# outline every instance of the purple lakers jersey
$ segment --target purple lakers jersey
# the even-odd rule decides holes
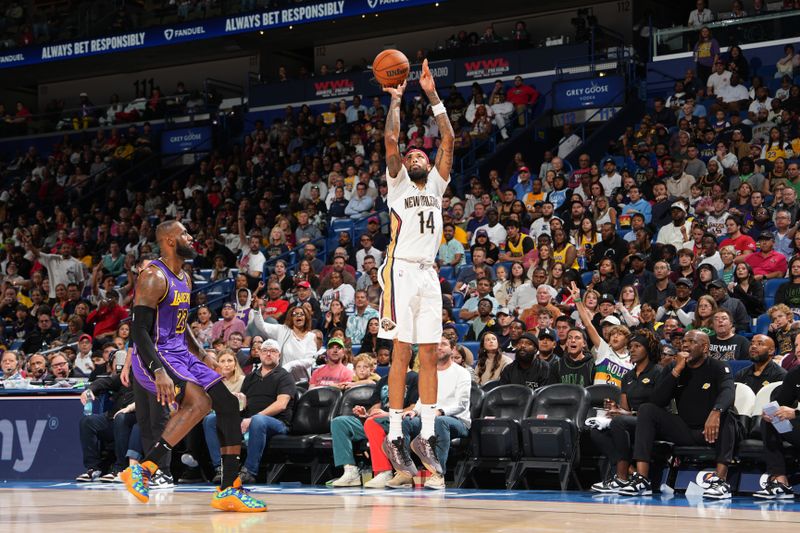
[[[188,324],[191,290],[187,281],[187,275],[181,271],[179,276],[175,274],[160,260],[156,259],[149,265],[161,270],[167,279],[167,290],[157,305],[154,336],[155,346],[159,355],[163,357],[188,350],[184,334]]]

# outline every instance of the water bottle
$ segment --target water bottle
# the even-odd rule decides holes
[[[86,390],[86,396],[87,400],[84,406],[83,410],[84,416],[93,415],[93,401],[95,400],[95,396],[91,390]]]
[[[245,446],[247,446],[249,441],[249,431],[247,431],[243,436],[243,441]]]

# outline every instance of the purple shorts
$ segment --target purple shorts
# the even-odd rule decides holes
[[[165,355],[159,354],[163,366],[178,387],[188,382],[194,383],[206,391],[222,379],[221,375],[208,367],[187,350],[186,353]],[[138,354],[134,353],[132,359],[132,368],[135,378],[139,384],[152,393],[156,394],[155,381],[151,372],[146,369]]]

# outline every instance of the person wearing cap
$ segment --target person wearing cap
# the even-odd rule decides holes
[[[622,185],[622,179],[617,169],[616,163],[613,157],[607,157],[603,162],[603,169],[604,173],[599,180],[602,185],[605,192],[609,195]]]
[[[627,347],[630,332],[627,327],[621,325],[621,321],[614,315],[607,316],[601,320],[602,337],[594,325],[589,311],[584,304],[578,286],[573,282],[570,288],[570,293],[576,305],[580,317],[590,341],[593,345],[591,351],[594,357],[595,368],[594,379],[594,384],[612,383],[619,387],[621,383],[622,376],[633,367],[630,358]]]
[[[338,387],[353,380],[353,371],[347,366],[343,364],[343,359],[345,355],[346,351],[344,340],[339,337],[333,337],[328,341],[326,353],[325,357],[326,361],[325,365],[314,370],[309,381],[309,388],[314,388],[322,386],[333,386]]]
[[[486,209],[487,224],[477,227],[471,241],[471,245],[475,245],[475,234],[482,229],[486,231],[490,241],[499,247],[503,245],[507,236],[507,233],[505,227],[499,223],[499,214],[496,208],[492,206]]]
[[[119,296],[117,291],[112,289],[99,301],[97,309],[91,312],[86,319],[86,324],[94,334],[94,338],[112,340],[116,331],[122,321],[128,318],[129,314],[125,308],[119,305]]]
[[[82,334],[78,340],[78,348],[75,359],[73,362],[73,371],[76,376],[88,378],[94,369],[94,364],[92,360],[92,350],[93,338],[87,334]]]
[[[666,298],[664,305],[658,307],[656,314],[656,321],[662,321],[667,317],[674,316],[686,328],[691,323],[697,303],[692,297],[693,283],[691,279],[683,277],[675,281],[676,294]]]
[[[709,285],[709,294],[715,301],[719,308],[728,310],[731,316],[736,331],[749,331],[750,327],[751,319],[743,303],[738,299],[730,297],[725,282],[719,279],[715,279]]]
[[[692,222],[687,220],[687,210],[682,200],[678,200],[671,204],[671,211],[672,223],[664,226],[659,231],[656,241],[660,244],[671,244],[677,249],[682,248],[683,244],[690,240],[692,226]]]
[[[213,324],[212,331],[212,339],[222,338],[227,343],[230,334],[235,331],[240,333],[244,336],[246,329],[245,323],[240,319],[236,317],[236,312],[234,304],[230,302],[226,302],[222,305],[221,314],[222,319]]]
[[[524,333],[519,340],[514,361],[504,367],[500,374],[499,380],[501,385],[513,384],[525,386],[533,390],[558,382],[558,375],[554,368],[548,363],[537,357],[539,341],[533,333]],[[541,328],[546,332],[551,331],[547,328]]]
[[[531,172],[527,166],[523,166],[518,169],[516,180],[514,180],[513,189],[518,199],[522,199],[529,193],[533,191],[532,185]]]
[[[755,280],[759,282],[769,279],[785,277],[787,269],[787,262],[784,255],[774,250],[774,233],[767,231],[760,233],[757,241],[758,251],[749,255],[744,258],[744,262],[749,265],[752,269]]]
[[[280,365],[281,357],[280,344],[273,339],[267,339],[261,345],[257,354],[261,364],[257,369],[246,376],[241,387],[241,394],[245,401],[244,411],[241,428],[243,434],[248,434],[247,449],[247,456],[240,473],[243,482],[254,482],[263,453],[273,435],[286,434],[290,427],[294,408],[296,389],[292,375]],[[204,430],[210,421],[206,418]],[[206,431],[207,438],[211,432]]]

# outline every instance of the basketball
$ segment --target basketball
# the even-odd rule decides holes
[[[390,86],[396,86],[404,82],[409,73],[409,60],[400,50],[390,49],[381,52],[377,55],[373,63],[373,72],[375,77],[380,84],[385,87]]]

